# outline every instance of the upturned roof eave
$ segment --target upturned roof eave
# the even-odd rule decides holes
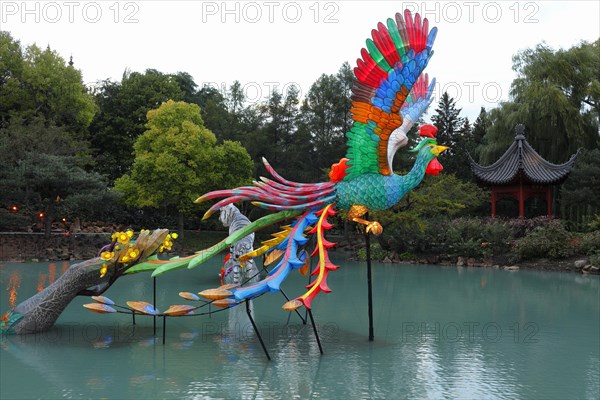
[[[571,156],[569,160],[562,164],[554,164],[546,160],[536,152],[527,141],[522,133],[518,133],[513,142],[502,156],[495,162],[488,166],[483,166],[474,161],[470,154],[467,153],[471,169],[474,174],[479,181],[488,185],[505,185],[513,183],[520,174],[532,183],[537,184],[555,184],[560,183],[567,178],[577,158],[579,151]]]

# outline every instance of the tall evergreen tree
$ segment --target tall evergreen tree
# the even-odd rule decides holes
[[[449,146],[451,148],[446,152],[451,154],[454,152],[455,144],[457,143],[461,127],[464,123],[464,119],[459,116],[462,109],[457,109],[456,106],[455,100],[449,96],[447,92],[444,92],[441,97],[437,107],[435,110],[436,114],[431,117],[434,124],[438,129],[437,138],[438,143],[445,146]]]
[[[444,154],[442,163],[446,172],[453,173],[464,179],[468,177],[468,160],[466,154],[466,147],[471,135],[471,128],[468,120],[459,116],[462,109],[457,109],[455,100],[449,96],[447,92],[444,92],[441,97],[432,119],[433,124],[438,128],[437,140],[440,145],[448,146],[449,148]]]
[[[467,149],[467,150],[471,156],[475,161],[479,161],[480,157],[481,148],[483,144],[484,138],[487,132],[488,123],[488,117],[487,112],[484,107],[481,107],[480,113],[474,123],[472,129],[472,146]]]

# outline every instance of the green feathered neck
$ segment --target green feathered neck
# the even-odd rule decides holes
[[[424,141],[419,144],[419,148],[417,158],[410,172],[403,176],[395,175],[399,181],[397,184],[400,189],[395,197],[398,197],[396,202],[400,200],[406,193],[413,189],[421,183],[424,177],[428,165],[435,156],[431,151],[431,147],[426,147],[423,143],[427,141]]]

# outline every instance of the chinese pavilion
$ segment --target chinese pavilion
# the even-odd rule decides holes
[[[515,127],[516,135],[514,141],[507,150],[496,162],[488,166],[479,165],[468,155],[472,171],[480,184],[490,187],[491,191],[491,207],[492,217],[496,217],[496,201],[505,198],[517,199],[519,206],[519,217],[524,218],[525,201],[529,198],[535,196],[545,196],[547,215],[550,219],[553,214],[552,206],[553,198],[552,194],[553,186],[561,183],[566,179],[574,164],[578,153],[572,155],[568,161],[560,165],[553,164],[544,159],[533,149],[524,136],[524,125],[520,124]]]

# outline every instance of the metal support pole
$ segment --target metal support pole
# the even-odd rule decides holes
[[[310,259],[308,274],[307,272],[308,280],[308,285],[310,285],[312,280],[313,262],[312,256]],[[308,310],[305,306],[305,315],[303,319],[303,324],[306,325],[308,317]],[[311,238],[311,244],[315,243],[314,242],[314,236],[312,240]],[[311,256],[309,255],[308,255],[309,257]]]
[[[156,277],[154,277],[153,280],[153,306],[156,310]],[[153,319],[153,328],[154,336],[156,336],[156,316],[154,316]]]
[[[370,235],[365,229],[366,256],[367,262],[367,273],[368,295],[368,307],[369,329],[369,341],[374,341],[373,318],[373,313],[372,290],[372,275],[371,258],[370,239]],[[369,220],[368,212],[365,217],[365,219]]]
[[[321,355],[323,355],[324,354],[318,333],[316,325],[313,317],[312,312],[310,309],[306,309],[308,310],[308,314],[310,317],[311,322],[313,329],[318,345]]]
[[[294,310],[301,320],[302,320],[303,324],[306,324],[306,320],[302,317],[298,310],[296,310],[298,309]],[[290,301],[289,297],[286,294],[281,288],[280,291],[284,297],[285,297],[286,301]]]
[[[167,316],[165,315],[163,315],[163,329],[162,344],[165,345],[166,329],[166,322]]]
[[[256,334],[259,340],[264,352],[266,356],[269,361],[271,360],[270,356],[268,352],[258,329],[252,316],[250,310],[250,304],[248,300],[246,300],[246,311],[249,318]]]
[[[132,310],[132,324],[135,325],[136,325],[135,315],[135,311]]]

